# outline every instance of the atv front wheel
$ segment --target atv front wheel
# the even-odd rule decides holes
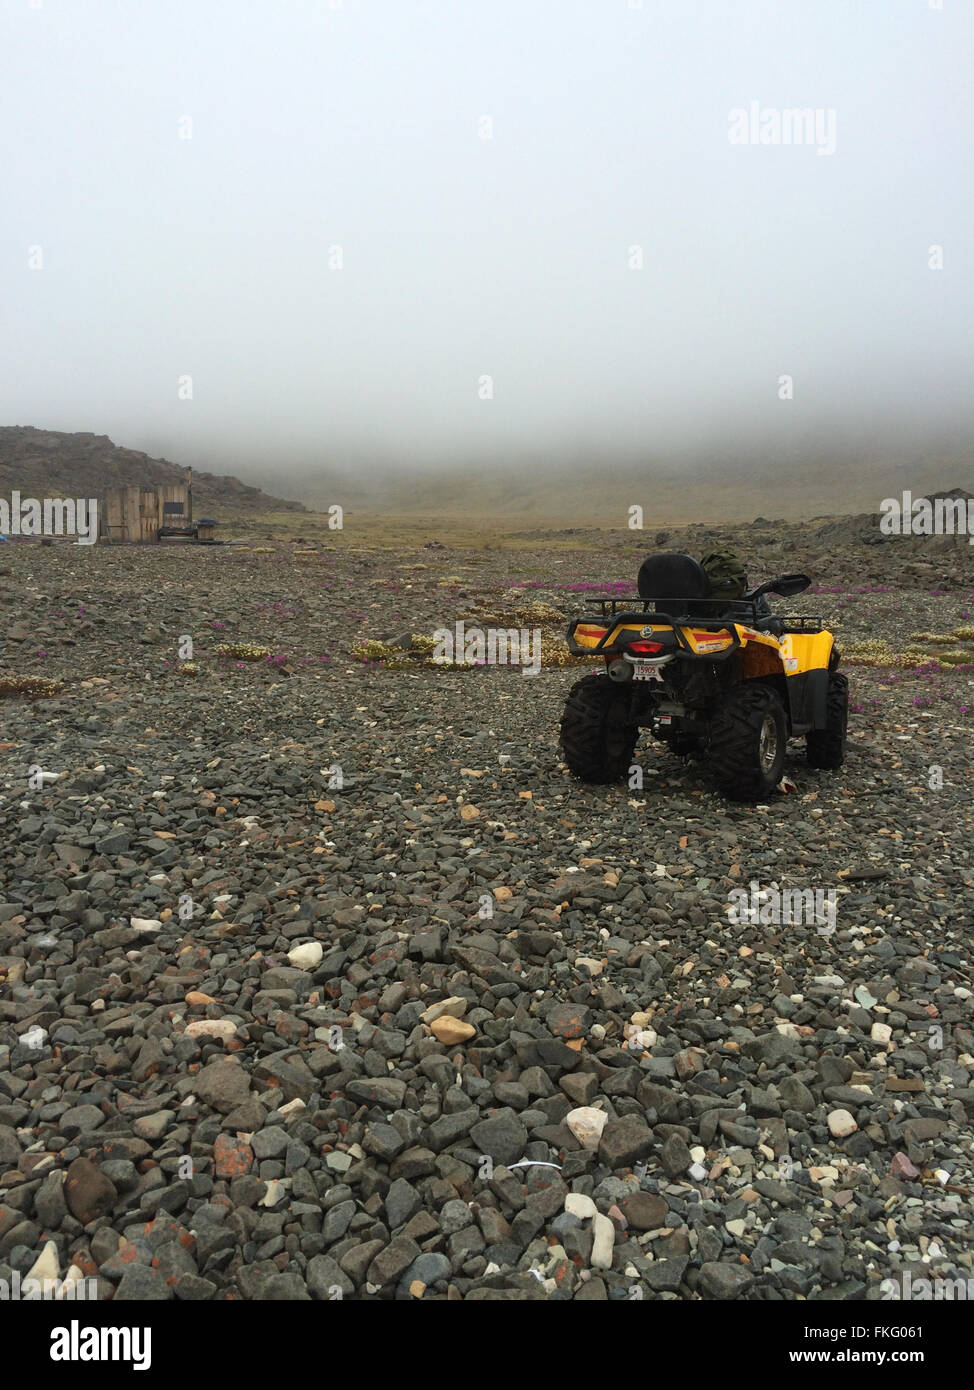
[[[731,799],[741,801],[760,801],[775,790],[783,774],[787,733],[787,723],[784,709],[778,694],[768,686],[754,681],[733,687],[712,720],[708,752],[712,771],[720,791]]]
[[[826,710],[826,725],[824,729],[810,731],[806,737],[807,758],[808,766],[819,769],[838,769],[844,763],[848,712],[848,678],[843,672],[833,672],[829,674]]]
[[[560,725],[560,740],[566,763],[574,776],[592,784],[606,784],[622,780],[628,775],[639,730],[627,722],[630,695],[606,676],[594,672],[579,680],[569,691]]]

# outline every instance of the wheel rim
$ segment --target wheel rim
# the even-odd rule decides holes
[[[764,718],[761,729],[759,743],[759,759],[762,773],[766,775],[771,772],[777,758],[779,742],[777,724],[770,711]]]

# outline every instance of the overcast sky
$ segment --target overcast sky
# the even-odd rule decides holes
[[[702,447],[819,447],[831,439],[969,442],[972,422],[972,168],[974,15],[959,0],[774,0],[291,0],[1,0],[0,422],[109,434],[116,442],[269,484],[318,468],[590,459],[685,457]],[[775,114],[804,107],[819,113],[796,143],[742,143],[756,133],[775,141]],[[943,247],[943,269],[930,269],[931,246]]]

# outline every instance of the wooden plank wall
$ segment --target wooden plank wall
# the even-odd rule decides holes
[[[102,538],[111,541],[157,543],[159,527],[168,522],[175,525],[189,525],[191,520],[188,488],[184,485],[150,487],[131,486],[108,491],[103,502],[103,517],[100,528]],[[184,508],[182,516],[165,517],[163,503],[182,501]]]

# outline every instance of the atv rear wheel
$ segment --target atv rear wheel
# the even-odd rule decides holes
[[[810,731],[806,737],[807,758],[808,766],[819,769],[838,769],[844,763],[848,712],[848,678],[843,672],[833,672],[829,675],[826,710],[826,725],[824,729]]]
[[[592,784],[606,784],[622,780],[628,775],[639,730],[627,722],[630,696],[606,676],[594,672],[579,680],[569,691],[560,725],[560,740],[566,763],[574,776]]]
[[[708,751],[712,771],[720,791],[730,799],[742,801],[760,801],[775,790],[783,774],[787,733],[787,722],[784,708],[776,691],[757,682],[748,682],[731,689],[712,721]]]

